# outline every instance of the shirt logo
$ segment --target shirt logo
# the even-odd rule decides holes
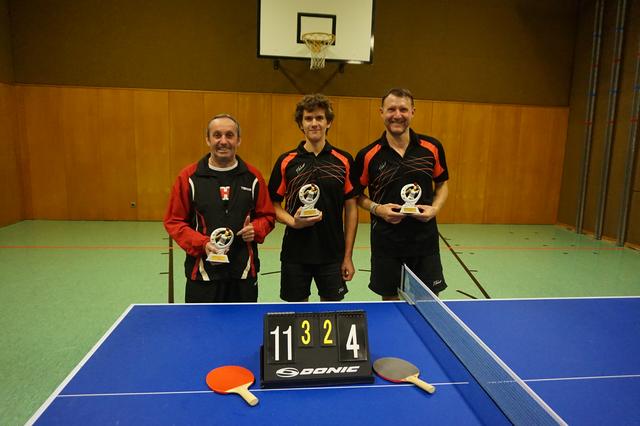
[[[298,173],[298,174],[305,168],[306,164],[302,163],[304,164],[299,165],[296,169],[296,173]]]
[[[243,186],[241,186],[241,189],[247,191],[251,192],[252,191],[251,188]]]
[[[378,171],[382,171],[386,166],[387,165],[386,161],[384,162],[382,162],[378,167]]]
[[[221,199],[224,201],[228,201],[230,196],[230,186],[221,186],[219,187],[220,195]]]

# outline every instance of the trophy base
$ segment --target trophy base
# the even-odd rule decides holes
[[[305,209],[301,210],[300,214],[300,218],[301,217],[305,218],[318,216],[320,213],[319,209],[311,208],[309,209]]]
[[[419,209],[415,206],[409,206],[405,205],[401,207],[400,212],[404,214],[418,214],[420,213]]]
[[[209,262],[214,263],[229,263],[228,256],[224,254],[212,254],[208,256],[206,260]]]

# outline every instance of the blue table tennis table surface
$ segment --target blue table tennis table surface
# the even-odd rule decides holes
[[[510,424],[504,416],[415,309],[405,302],[361,302],[349,303],[179,305],[132,305],[87,355],[29,421],[39,425],[59,424],[63,425],[222,424],[242,425],[329,424]],[[640,424],[640,298],[565,298],[543,299],[449,301],[445,304],[454,312],[565,421],[571,424]],[[412,385],[390,383],[376,377],[374,383],[287,389],[261,389],[259,383],[264,314],[268,312],[303,312],[348,310],[364,309],[367,315],[370,356],[372,360],[388,356],[404,358],[418,365],[422,378],[436,386],[437,390],[432,396]],[[251,408],[238,395],[219,395],[209,390],[205,382],[206,373],[215,367],[228,364],[245,366],[254,373],[257,382],[250,389],[261,401]]]

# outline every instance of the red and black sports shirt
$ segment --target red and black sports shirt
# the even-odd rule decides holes
[[[279,157],[274,166],[268,186],[271,199],[276,202],[285,201],[285,210],[293,216],[302,203],[299,199],[298,192],[303,185],[314,182],[320,189],[319,199],[315,207],[323,212],[323,219],[311,227],[300,229],[286,228],[282,244],[281,261],[295,263],[319,264],[337,262],[342,262],[344,255],[344,240],[343,215],[344,201],[357,195],[349,178],[354,158],[347,152],[334,147],[327,141],[323,149],[317,156],[304,148],[305,141],[301,141],[297,148],[286,152]]]
[[[352,179],[359,194],[367,187],[370,199],[379,204],[393,203],[402,205],[401,190],[405,184],[418,183],[423,191],[417,204],[431,205],[434,197],[434,183],[441,183],[449,179],[443,145],[433,137],[418,134],[410,129],[410,142],[403,157],[389,146],[385,133],[377,140],[359,151],[355,160]],[[371,236],[374,255],[378,254],[398,257],[428,254],[437,248],[437,227],[435,219],[424,224],[408,216],[395,226],[375,216],[372,216],[372,229]],[[432,247],[435,239],[436,247]]]

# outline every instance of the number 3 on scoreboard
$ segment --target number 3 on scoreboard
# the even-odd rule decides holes
[[[300,336],[300,340],[301,345],[305,346],[309,346],[313,344],[312,335],[312,331],[311,322],[307,319],[301,320],[300,326],[301,332]]]

